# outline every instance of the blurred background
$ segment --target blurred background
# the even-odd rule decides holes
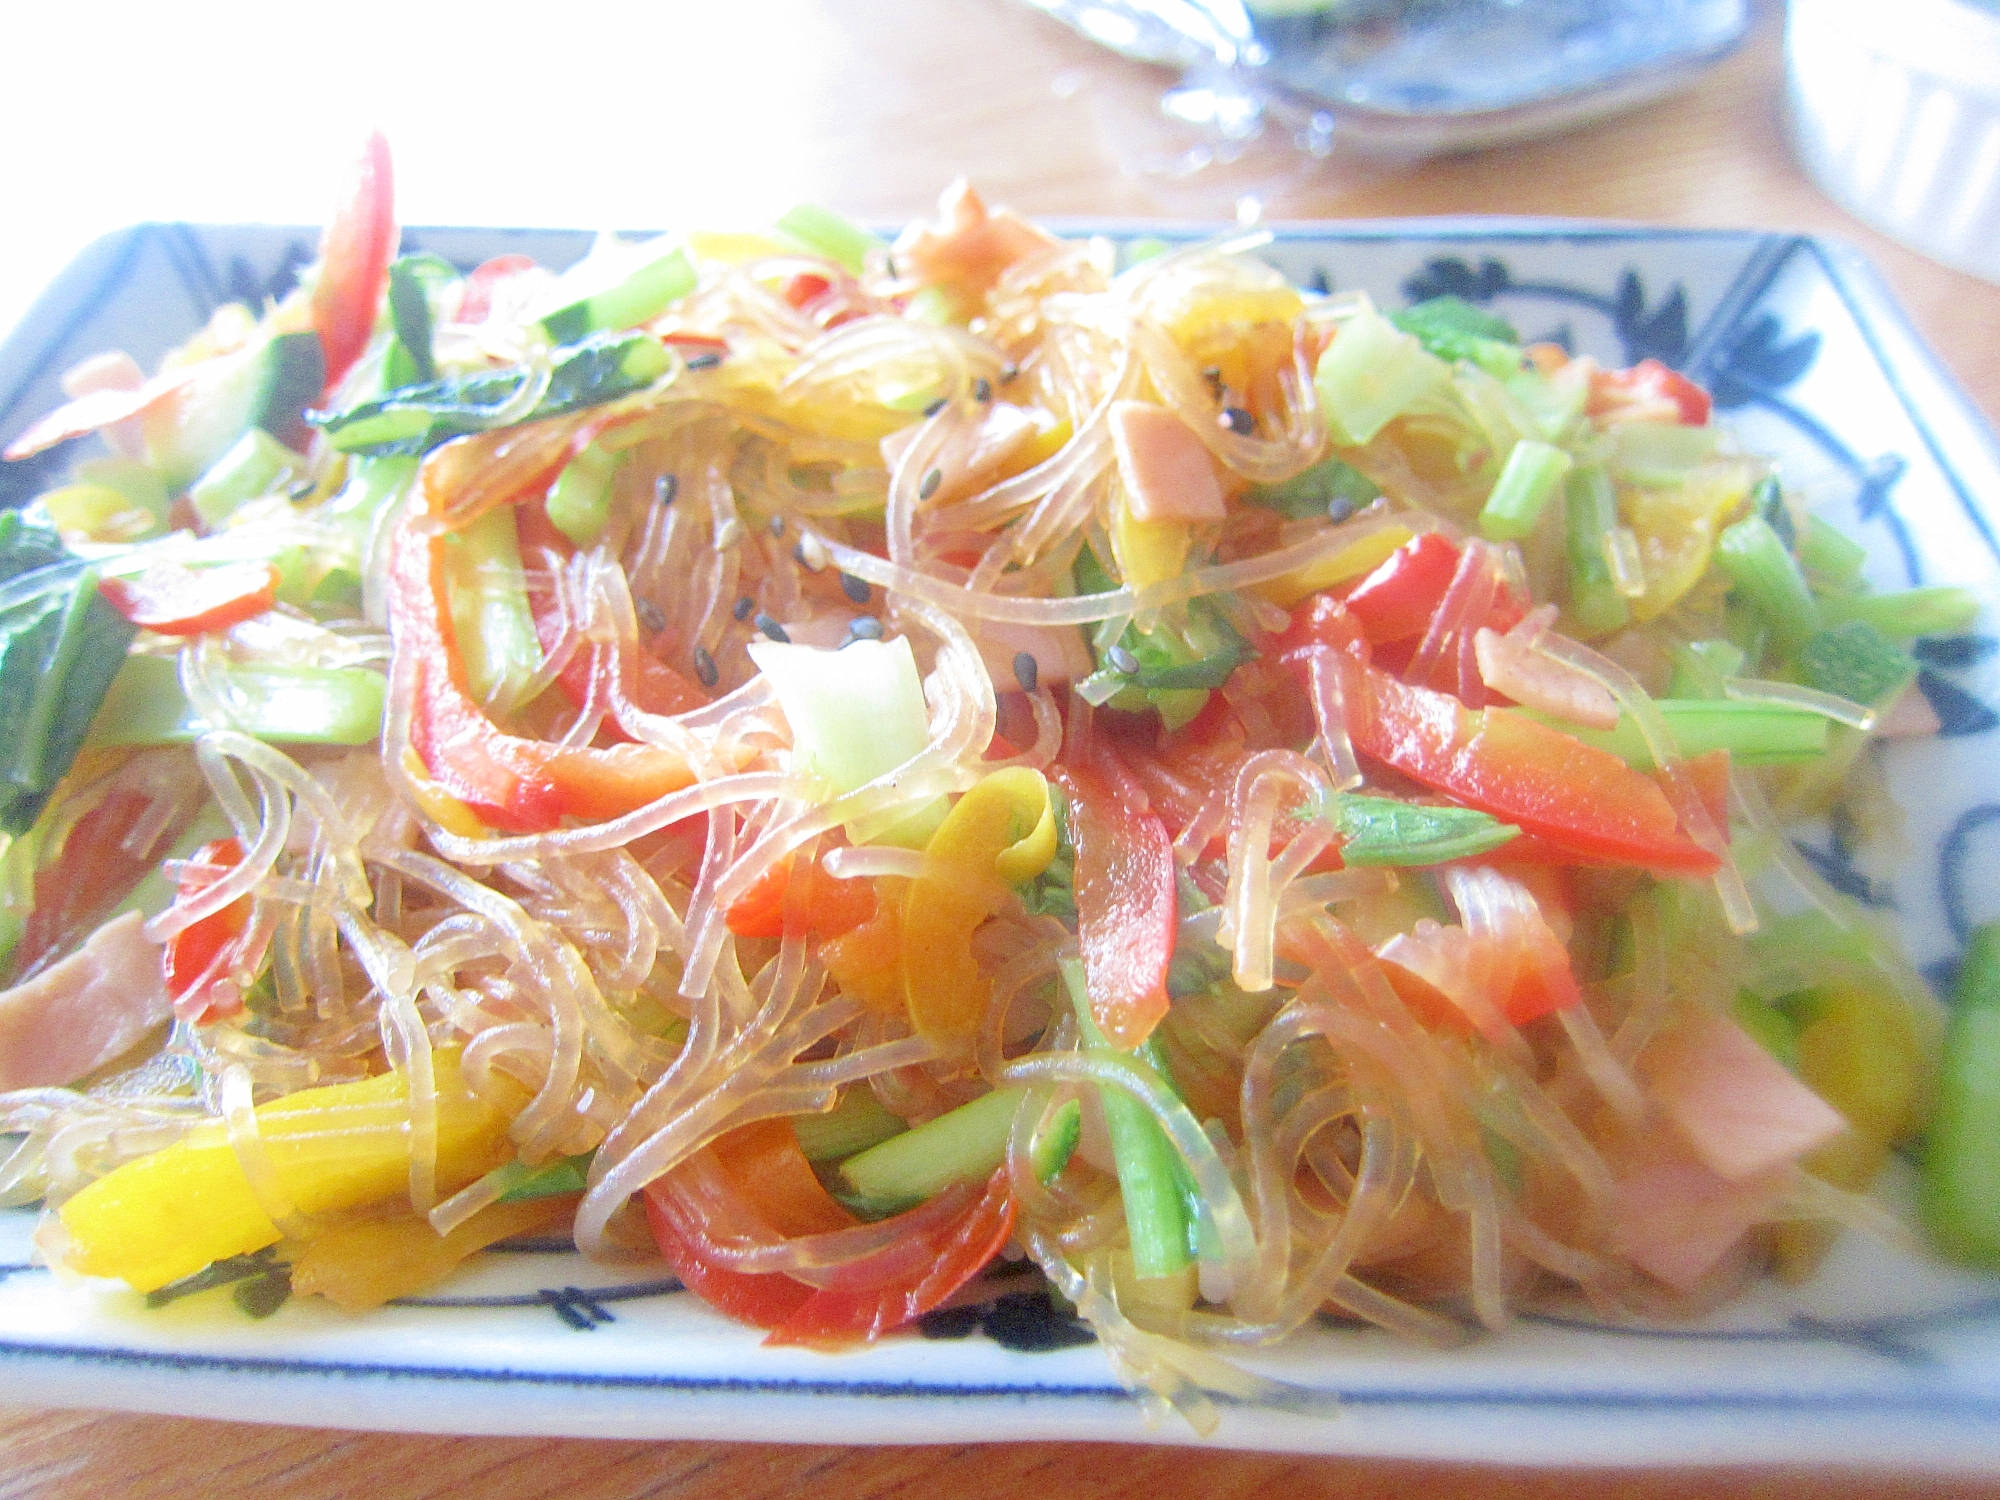
[[[2000,417],[2000,310],[1988,284],[1905,251],[1838,208],[1800,168],[1785,134],[1784,17],[1770,1],[1455,0],[1493,24],[1484,34],[1438,31],[1423,47],[1381,50],[1400,22],[1451,16],[1454,0],[1342,0],[1349,60],[1374,58],[1357,110],[1310,95],[1329,84],[1328,18],[1296,0],[1265,0],[1250,43],[1229,31],[1239,5],[1037,1],[1073,24],[1018,0],[777,0],[465,7],[358,0],[338,7],[213,4],[23,6],[9,19],[10,77],[0,103],[9,214],[0,246],[0,330],[12,326],[40,288],[95,235],[142,219],[317,224],[363,133],[379,124],[394,144],[403,222],[647,228],[759,225],[803,199],[892,225],[922,211],[957,173],[1028,214],[1226,219],[1254,209],[1275,218],[1514,213],[1830,231],[1870,253],[1976,402]],[[1631,17],[1664,12],[1680,32],[1671,55],[1565,100],[1562,89],[1661,43]],[[1671,88],[1665,97],[1536,140],[1425,156],[1458,144],[1552,128]],[[1195,37],[1170,67],[1132,60],[1102,43],[1161,57],[1160,36]],[[1256,36],[1309,44],[1261,57]],[[1545,103],[1508,111],[1506,91]],[[1918,0],[1968,10],[1983,0]],[[1846,114],[1887,107],[1863,96]]]

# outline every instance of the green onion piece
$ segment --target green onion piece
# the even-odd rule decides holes
[[[1750,765],[1792,763],[1817,759],[1826,750],[1828,719],[1812,711],[1741,700],[1655,699],[1680,755],[1686,759],[1717,749],[1727,749],[1738,763]],[[1656,769],[1637,726],[1626,716],[1611,730],[1588,729],[1527,709],[1498,709],[1491,712],[1521,713],[1569,733],[1585,743],[1620,756],[1635,768],[1648,771]]]
[[[870,1087],[860,1084],[843,1089],[833,1110],[821,1113],[790,1116],[799,1145],[808,1159],[815,1162],[837,1161],[863,1151],[908,1129],[906,1122],[882,1105]]]
[[[1606,538],[1620,524],[1615,487],[1601,465],[1585,465],[1572,469],[1565,484],[1566,544],[1569,589],[1568,612],[1583,635],[1596,638],[1623,628],[1630,620],[1629,601],[1617,586],[1609,565]]]
[[[879,238],[861,229],[839,214],[813,204],[801,204],[791,209],[776,221],[776,227],[782,235],[806,251],[831,261],[857,276],[864,272],[870,252],[886,252],[889,246]]]
[[[231,727],[272,743],[362,745],[379,736],[386,683],[381,674],[362,668],[324,668],[258,665],[221,668],[215,675],[232,713]],[[124,746],[191,742],[212,727],[200,717],[182,691],[173,659],[133,655],[124,660],[90,728],[89,743],[94,746]]]
[[[1673,668],[1667,696],[1676,699],[1703,699],[1718,700],[1726,697],[1726,679],[1742,676],[1746,663],[1745,652],[1732,642],[1720,639],[1704,639],[1675,645],[1673,652]]]
[[[1543,509],[1570,471],[1573,462],[1566,451],[1535,439],[1517,440],[1477,520],[1481,534],[1491,540],[1521,540],[1532,533]]]
[[[1798,548],[1800,564],[1811,576],[1835,588],[1845,590],[1858,585],[1867,555],[1866,549],[1816,515],[1809,518]]]
[[[514,507],[505,505],[492,508],[445,539],[449,605],[455,634],[476,700],[505,712],[519,706],[525,688],[542,666],[543,656],[527,595]]]
[[[548,520],[581,549],[595,545],[608,522],[613,489],[613,478],[621,457],[593,442],[566,465],[546,498]]]
[[[1119,1182],[1136,1276],[1145,1279],[1175,1274],[1191,1263],[1191,1219],[1179,1156],[1148,1108],[1122,1089],[1113,1087],[1098,1090]],[[1058,965],[1092,1050],[1113,1057],[1131,1058],[1110,1048],[1093,1023],[1082,964],[1076,959],[1063,959]]]
[[[383,508],[398,502],[414,480],[419,462],[415,457],[350,457],[347,482],[315,512],[315,520],[338,530],[357,556],[362,552]]]
[[[932,1120],[892,1136],[841,1163],[840,1176],[870,1207],[897,1208],[926,1200],[953,1182],[988,1178],[1004,1161],[1016,1114],[1030,1092],[1024,1087],[1000,1088]],[[1033,1142],[1031,1156],[1037,1177],[1046,1182],[1065,1166],[1080,1134],[1080,1107],[1071,1100]]]
[[[1811,635],[1799,652],[1799,674],[1807,686],[1869,706],[1880,706],[1909,683],[1917,671],[1914,659],[1866,621],[1853,620]]]
[[[1245,500],[1294,520],[1322,519],[1330,515],[1337,521],[1379,498],[1382,490],[1364,475],[1339,458],[1329,457],[1280,483],[1250,486],[1243,495]]]
[[[1427,351],[1416,338],[1401,331],[1380,314],[1369,309],[1344,321],[1317,366],[1315,385],[1335,443],[1354,447],[1371,441],[1390,420],[1450,390],[1451,368]]]
[[[900,636],[888,641],[855,640],[835,651],[765,640],[751,642],[746,649],[773,687],[792,731],[796,763],[808,774],[820,779],[831,796],[843,796],[899,768],[931,745],[923,688],[908,640]],[[882,827],[880,817],[847,823],[848,837],[855,842],[881,842],[922,849],[949,809],[941,795]]]
[[[587,1185],[587,1174],[594,1152],[559,1158],[535,1168],[517,1160],[496,1169],[488,1178],[502,1189],[495,1201],[505,1203],[519,1202],[583,1192]]]
[[[1970,629],[1980,614],[1980,598],[1970,590],[1947,586],[1934,586],[1886,593],[1828,597],[1820,603],[1824,617],[1831,625],[1861,620],[1892,639],[1959,635]]]
[[[1715,456],[1718,429],[1710,427],[1692,427],[1673,422],[1631,422],[1618,425],[1612,437],[1611,469],[1619,480],[1641,486],[1676,486],[1684,482],[1689,472]]]
[[[1715,549],[1716,561],[1788,650],[1797,648],[1819,628],[1818,609],[1795,559],[1766,520],[1753,514],[1723,530]]]
[[[1948,1256],[2000,1270],[2000,922],[1976,928],[1966,949],[1945,1044],[1937,1108],[1928,1137],[1923,1174],[1923,1212],[1934,1241]]]
[[[540,324],[552,342],[561,345],[573,344],[594,332],[629,329],[646,322],[694,289],[697,279],[695,268],[683,250],[676,248],[643,265],[612,286],[570,304],[544,317]]]
[[[306,469],[306,460],[263,430],[255,427],[246,430],[233,446],[191,487],[188,498],[207,527],[216,527],[244,503],[270,493]]]
[[[1342,833],[1341,860],[1346,866],[1425,866],[1484,853],[1516,838],[1521,830],[1474,809],[1408,803],[1392,798],[1335,793],[1330,809],[1315,809],[1315,816],[1331,817]]]

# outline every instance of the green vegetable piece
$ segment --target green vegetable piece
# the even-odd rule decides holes
[[[608,523],[614,476],[621,457],[593,442],[564,468],[545,501],[549,520],[581,549],[594,545]]]
[[[304,411],[320,398],[326,375],[323,349],[316,332],[308,330],[273,336],[259,359],[259,383],[252,416],[254,426],[281,440],[291,436],[299,426]]]
[[[1451,371],[1414,337],[1403,332],[1379,313],[1365,310],[1342,323],[1316,368],[1315,383],[1335,443],[1355,447],[1371,441],[1390,420],[1450,391]]]
[[[448,537],[446,562],[451,616],[472,691],[477,701],[504,712],[519,707],[530,680],[541,670],[543,655],[528,599],[514,507],[496,506]]]
[[[553,343],[564,345],[575,343],[593,333],[630,329],[654,317],[695,288],[696,270],[683,250],[675,248],[638,268],[616,284],[543,317],[541,325]]]
[[[1613,435],[1610,467],[1615,477],[1629,484],[1653,487],[1674,487],[1684,482],[1690,472],[1716,455],[1717,430],[1711,427],[1694,427],[1668,422],[1631,422],[1618,425]]]
[[[98,595],[98,570],[67,554],[54,530],[11,511],[0,512],[0,832],[25,833],[73,760],[137,630]]]
[[[1121,249],[1120,259],[1126,268],[1147,262],[1169,252],[1173,247],[1169,241],[1157,237],[1141,236],[1126,243]]]
[[[101,457],[77,463],[75,471],[78,481],[115,490],[133,506],[151,513],[163,530],[168,524],[172,498],[158,473],[148,465],[133,459],[113,457]]]
[[[223,668],[216,676],[231,710],[235,729],[273,743],[363,745],[379,736],[386,684],[381,674],[362,668],[319,668],[263,665]],[[88,733],[92,747],[188,743],[210,728],[182,692],[175,663],[171,659],[141,655],[123,659]]]
[[[1191,1263],[1196,1220],[1190,1210],[1179,1155],[1149,1109],[1121,1088],[1111,1087],[1098,1090],[1119,1181],[1135,1274],[1142,1279],[1175,1274]],[[1058,966],[1092,1050],[1106,1056],[1132,1058],[1111,1049],[1092,1021],[1083,968],[1079,960],[1063,959]],[[1150,1066],[1150,1058],[1135,1058],[1140,1067]]]
[[[1966,949],[1945,1044],[1937,1107],[1928,1137],[1923,1167],[1923,1217],[1937,1245],[1949,1257],[2000,1270],[2000,921],[1976,928]]]
[[[1249,486],[1243,498],[1250,503],[1272,510],[1292,520],[1319,519],[1330,515],[1337,521],[1379,498],[1382,491],[1362,473],[1338,458],[1331,456],[1278,484]]]
[[[1866,705],[1879,706],[1902,690],[1916,674],[1916,661],[1866,621],[1856,620],[1813,634],[1799,651],[1799,671],[1806,685]]]
[[[497,421],[529,375],[525,368],[514,367],[413,385],[333,414],[313,413],[310,419],[325,430],[332,445],[340,451],[371,456],[418,456],[454,436],[486,430]],[[599,405],[645,388],[671,368],[672,358],[660,341],[642,332],[596,334],[554,353],[548,388],[524,421],[559,415]]]
[[[749,643],[748,652],[774,689],[792,732],[798,768],[822,780],[829,795],[842,796],[894,771],[931,745],[923,687],[907,637],[888,640],[855,640],[835,651],[762,639]],[[877,820],[846,825],[852,841],[889,843],[919,849],[926,845],[950,807],[942,795],[882,828]]]
[[[1673,649],[1673,671],[1667,695],[1675,699],[1696,699],[1719,700],[1724,699],[1726,679],[1742,675],[1746,662],[1745,653],[1731,641],[1718,639],[1704,639],[1675,645]]]
[[[1491,540],[1522,540],[1532,533],[1547,502],[1559,491],[1573,464],[1568,452],[1537,439],[1518,439],[1477,518],[1481,534]]]
[[[1798,1026],[1780,1007],[1746,989],[1739,992],[1732,1006],[1732,1016],[1755,1040],[1789,1069],[1796,1072],[1799,1064]]]
[[[1776,532],[1762,516],[1752,515],[1723,530],[1715,548],[1716,559],[1735,586],[1788,649],[1796,649],[1819,628],[1818,609],[1796,562]]]
[[[1801,564],[1812,577],[1833,587],[1844,590],[1858,586],[1867,556],[1866,549],[1816,515],[1809,518],[1804,535],[1799,542],[1798,553]]]
[[[808,252],[832,261],[854,275],[860,275],[866,268],[869,255],[874,252],[888,252],[887,244],[834,212],[812,204],[795,206],[776,221],[776,227],[784,237]]]
[[[1003,1087],[925,1123],[889,1137],[842,1162],[839,1175],[869,1205],[895,1209],[926,1200],[953,1182],[985,1179],[1004,1162],[1014,1119],[1029,1090]],[[1071,1100],[1042,1131],[1030,1148],[1036,1176],[1046,1182],[1065,1166],[1080,1134],[1080,1108]]]
[[[1682,758],[1689,758],[1717,749],[1727,749],[1740,764],[1786,764],[1817,759],[1826,752],[1828,720],[1816,712],[1753,701],[1665,698],[1654,700]],[[1524,709],[1501,709],[1497,712],[1521,713],[1563,730],[1585,743],[1620,756],[1637,769],[1651,771],[1655,768],[1638,729],[1627,716],[1613,730],[1588,729]]]
[[[1348,866],[1425,866],[1484,853],[1518,837],[1520,829],[1469,807],[1419,805],[1391,798],[1337,793],[1321,816],[1330,816],[1341,830],[1341,861]]]
[[[437,378],[433,345],[433,321],[426,280],[420,257],[402,257],[391,264],[389,271],[389,305],[398,344],[408,355],[415,382],[428,382]]]
[[[837,1161],[854,1155],[910,1128],[903,1119],[884,1107],[869,1086],[861,1084],[843,1089],[833,1110],[823,1113],[790,1116],[799,1145],[808,1159],[815,1162]]]
[[[505,1203],[520,1202],[584,1192],[587,1182],[587,1176],[594,1152],[559,1158],[535,1167],[517,1160],[498,1168],[491,1176],[502,1189],[495,1201]]]
[[[1947,586],[1935,586],[1871,595],[1832,596],[1821,599],[1822,616],[1830,623],[1845,623],[1852,620],[1864,621],[1892,639],[1912,639],[1925,636],[1950,636],[1964,633],[1975,624],[1981,608],[1979,597],[1970,590]]]
[[[189,499],[207,527],[217,527],[246,502],[276,491],[306,469],[306,460],[261,428],[251,428],[190,488]]]
[[[1602,466],[1588,465],[1572,469],[1565,484],[1566,555],[1569,581],[1568,611],[1583,634],[1591,638],[1607,635],[1625,627],[1630,621],[1629,601],[1614,583],[1607,555],[1606,539],[1620,521],[1615,488]]]
[[[1389,315],[1389,321],[1400,330],[1416,337],[1429,352],[1448,362],[1469,361],[1487,368],[1490,362],[1500,365],[1493,373],[1504,374],[1520,367],[1520,335],[1509,322],[1454,295],[1435,297]]]

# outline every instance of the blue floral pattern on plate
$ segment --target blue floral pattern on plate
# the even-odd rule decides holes
[[[1655,357],[1705,382],[1748,449],[1769,453],[1832,521],[1868,544],[1878,585],[1962,584],[1989,602],[1976,633],[1918,642],[1922,689],[1945,727],[1938,739],[1889,747],[1884,770],[1906,813],[1895,847],[1862,847],[1841,821],[1801,835],[1799,849],[1833,884],[1885,911],[1934,983],[1948,984],[1969,926],[2000,915],[2000,773],[1994,765],[2000,661],[1990,612],[2000,574],[2000,459],[1990,434],[1915,339],[1865,266],[1841,248],[1798,236],[1509,221],[1432,222],[1281,227],[1265,255],[1302,285],[1367,292],[1387,306],[1450,292],[1500,312],[1524,332],[1619,365]],[[485,1256],[439,1291],[357,1320],[295,1301],[254,1322],[213,1292],[149,1313],[134,1298],[68,1285],[29,1264],[30,1213],[0,1213],[0,1391],[11,1399],[420,1430],[895,1441],[1028,1437],[1185,1440],[1185,1431],[1147,1432],[1083,1328],[1033,1292],[932,1316],[915,1335],[836,1361],[797,1350],[764,1350],[649,1267],[594,1267],[544,1242]],[[1294,1385],[1294,1402],[1226,1409],[1219,1441],[1242,1446],[1500,1461],[1637,1462],[1754,1459],[2000,1472],[2000,1288],[1920,1255],[1848,1240],[1812,1287],[1759,1287],[1745,1302],[1681,1328],[1609,1328],[1582,1318],[1539,1316],[1452,1353],[1408,1349],[1372,1332],[1328,1325],[1251,1362]],[[143,225],[88,248],[0,350],[0,440],[58,402],[60,370],[99,349],[123,346],[148,366],[225,300],[280,295],[310,253],[311,235],[279,228]],[[515,249],[560,266],[583,252],[588,237],[568,231],[425,229],[405,240],[465,265]],[[63,455],[0,469],[0,503],[19,503],[60,473]]]

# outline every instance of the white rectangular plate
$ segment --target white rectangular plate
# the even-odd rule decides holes
[[[30,1263],[31,1213],[0,1213],[0,1400],[369,1428],[454,1432],[866,1442],[953,1442],[1029,1438],[1196,1442],[1183,1425],[1149,1429],[1097,1350],[1045,1302],[1014,1300],[845,1357],[767,1349],[646,1267],[618,1271],[554,1251],[486,1255],[433,1297],[356,1319],[301,1300],[252,1322],[218,1291],[150,1312],[132,1295],[66,1283]],[[1887,769],[1908,818],[1898,849],[1858,850],[1824,829],[1800,841],[1803,854],[1832,882],[1890,915],[1932,982],[1947,986],[1969,925],[2000,915],[2000,676],[1991,608],[2000,574],[2000,458],[1988,431],[1918,343],[1865,266],[1844,250],[1803,237],[1487,220],[1281,228],[1267,256],[1303,284],[1365,289],[1387,307],[1449,291],[1495,309],[1531,338],[1556,337],[1610,365],[1657,357],[1706,383],[1748,447],[1773,454],[1834,522],[1869,546],[1878,585],[1955,584],[1977,589],[1989,604],[1974,634],[1919,643],[1923,688],[1946,728],[1938,739],[1894,748]],[[1252,1362],[1297,1390],[1282,1406],[1224,1405],[1214,1443],[1253,1448],[1518,1463],[1796,1462],[2000,1474],[2000,1284],[1850,1239],[1811,1287],[1769,1288],[1699,1323],[1645,1332],[1539,1317],[1450,1353],[1413,1349],[1372,1333],[1322,1327]],[[101,348],[124,347],[148,366],[226,297],[260,298],[283,287],[314,242],[309,231],[148,224],[99,241],[55,284],[0,351],[0,440],[58,402],[59,371]],[[584,236],[556,231],[415,230],[405,242],[468,264],[508,249],[561,265],[582,252]],[[66,458],[0,466],[0,501],[18,503],[46,485]]]

